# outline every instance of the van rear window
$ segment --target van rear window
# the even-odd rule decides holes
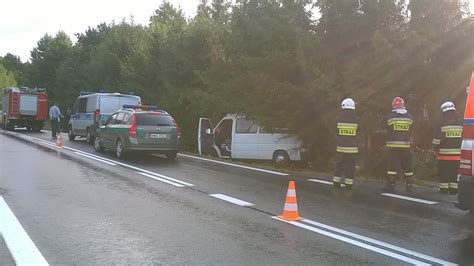
[[[144,113],[140,114],[136,114],[137,120],[137,125],[142,126],[176,126],[176,123],[172,117],[168,115],[153,113]]]
[[[100,105],[101,113],[113,113],[122,108],[123,105],[140,105],[140,99],[137,97],[112,96],[111,96],[102,96],[100,100]]]

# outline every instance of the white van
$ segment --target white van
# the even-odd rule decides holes
[[[70,115],[70,119],[68,125],[68,136],[70,141],[74,140],[76,136],[85,136],[87,142],[92,143],[94,142],[97,127],[102,124],[113,114],[117,111],[122,108],[123,105],[141,105],[141,99],[139,96],[116,93],[105,93],[85,92],[81,92],[81,94],[77,99],[72,110],[69,111]]]
[[[299,161],[304,160],[306,149],[302,147],[302,143],[296,136],[290,135],[289,129],[279,129],[268,131],[257,124],[256,119],[248,118],[243,115],[233,114],[227,114],[214,129],[209,119],[205,118],[200,118],[199,122],[198,137],[198,150],[201,155],[209,155],[223,158],[246,159],[272,160],[277,164],[283,164],[292,161]]]

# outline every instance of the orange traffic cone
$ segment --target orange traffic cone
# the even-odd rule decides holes
[[[62,146],[62,144],[60,134],[58,134],[56,140],[56,148],[61,148]]]
[[[298,212],[295,185],[294,181],[290,181],[289,183],[288,190],[282,215],[281,215],[277,217],[288,221],[298,221],[303,220],[303,218],[299,216]]]

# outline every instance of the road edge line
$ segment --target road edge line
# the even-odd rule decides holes
[[[402,261],[416,265],[425,265],[427,266],[431,264],[425,262],[408,257],[400,254],[371,245],[343,236],[337,234],[329,231],[327,231],[314,227],[298,222],[291,221],[287,221],[277,217],[273,216],[272,218],[295,226],[323,235],[327,237],[360,247],[361,248],[381,254]]]
[[[0,212],[1,216],[0,223],[0,234],[3,238],[14,260],[17,265],[49,265],[37,247],[28,235],[2,196],[0,196]]]

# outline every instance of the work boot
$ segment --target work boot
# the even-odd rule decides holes
[[[345,184],[345,188],[348,189],[352,189],[353,183],[353,179],[345,178],[344,182]]]
[[[411,193],[413,191],[414,185],[412,180],[411,179],[407,179],[406,186],[406,192]]]
[[[449,194],[454,195],[458,193],[458,184],[454,182],[451,182],[450,185],[449,190]]]
[[[394,181],[389,179],[386,184],[387,185],[383,188],[383,192],[390,193],[394,193],[395,191],[395,183]]]

